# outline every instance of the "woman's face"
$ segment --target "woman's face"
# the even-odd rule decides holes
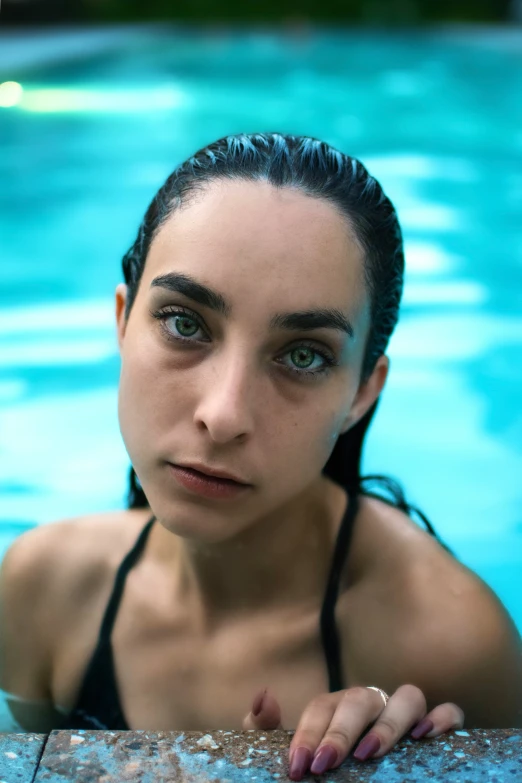
[[[214,182],[189,205],[174,213],[164,224],[151,245],[139,288],[127,322],[124,316],[126,286],[117,286],[116,299],[119,342],[122,362],[119,395],[120,427],[129,456],[156,516],[176,534],[208,541],[224,540],[302,495],[318,482],[338,436],[362,416],[383,389],[388,361],[382,356],[369,382],[359,388],[364,349],[370,325],[369,301],[363,277],[363,254],[343,217],[326,201],[309,197],[296,189],[276,189],[265,182]],[[235,499],[212,500],[190,493],[178,484],[168,463],[193,462],[227,470],[253,485]],[[205,304],[175,290],[180,274],[215,293]],[[337,317],[333,323],[309,329],[288,316],[313,311]]]

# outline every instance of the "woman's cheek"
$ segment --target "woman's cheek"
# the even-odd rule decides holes
[[[140,450],[147,439],[147,435],[151,436],[151,419],[154,414],[155,406],[151,386],[153,382],[150,377],[146,379],[143,375],[132,368],[124,364],[121,371],[118,398],[118,414],[121,434],[128,452],[132,460],[137,456],[136,452]]]

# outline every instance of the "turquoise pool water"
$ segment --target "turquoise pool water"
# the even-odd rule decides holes
[[[391,375],[366,448],[365,470],[396,476],[450,547],[496,591],[522,631],[522,173],[522,35],[505,31],[448,29],[419,32],[226,30],[186,31],[164,28],[88,30],[0,39],[0,82],[15,81],[0,112],[0,553],[22,530],[60,518],[122,507],[128,463],[116,422],[116,392],[119,366],[113,323],[112,291],[120,279],[120,261],[155,190],[177,163],[204,144],[233,131],[278,130],[317,136],[362,159],[382,182],[399,211],[405,235],[408,268],[401,322],[390,344]]]

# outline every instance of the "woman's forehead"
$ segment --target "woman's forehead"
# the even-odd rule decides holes
[[[266,182],[238,181],[219,181],[210,184],[202,190],[191,196],[188,203],[173,212],[159,232],[166,238],[173,235],[188,242],[200,242],[211,241],[215,245],[257,246],[261,242],[263,249],[270,249],[275,252],[286,249],[312,250],[317,247],[346,252],[352,244],[357,244],[347,217],[341,214],[337,207],[325,199],[310,196],[300,189],[287,187],[277,188]]]
[[[324,199],[312,198],[295,189],[277,189],[267,183],[251,182],[218,183],[197,196],[196,200],[170,216],[158,232],[150,248],[144,273],[148,286],[153,278],[173,272],[189,274],[197,278],[204,278],[229,291],[232,298],[235,290],[244,294],[250,289],[259,297],[294,296],[304,307],[306,298],[329,299],[328,304],[338,306],[345,302],[355,306],[365,299],[363,252],[354,237],[348,219]]]

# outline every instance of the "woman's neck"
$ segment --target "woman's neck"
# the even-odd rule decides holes
[[[274,613],[292,606],[319,605],[324,595],[335,539],[347,500],[345,491],[328,478],[321,477],[320,481],[284,509],[260,519],[232,539],[210,544],[176,536],[159,523],[152,532],[149,552],[151,557],[159,560],[170,570],[173,601],[192,608],[193,615],[203,633],[210,633],[217,628],[256,613]]]

